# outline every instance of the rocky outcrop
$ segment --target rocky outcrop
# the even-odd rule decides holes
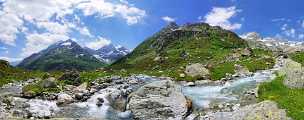
[[[204,67],[205,66],[199,63],[195,63],[197,64],[193,64],[186,67],[185,73],[189,76],[197,78],[204,78],[208,77],[210,73],[209,70]]]
[[[290,88],[304,88],[304,69],[301,64],[294,61],[290,59],[285,59],[283,65],[283,67],[279,72],[280,75],[284,75],[286,76],[283,82],[285,86],[289,87]]]
[[[249,70],[249,69],[243,66],[236,64],[234,65],[235,69],[236,76],[246,76],[252,74]]]
[[[81,82],[79,78],[80,77],[80,73],[77,71],[66,71],[59,79],[59,80],[63,80],[67,82],[66,83],[74,85],[79,85]]]
[[[200,117],[200,120],[291,120],[291,118],[288,118],[286,114],[285,110],[280,109],[278,108],[276,103],[271,101],[263,101],[263,102],[251,105],[246,106],[241,108],[240,109],[233,112],[222,112],[210,113],[202,117]]]
[[[176,84],[172,81],[166,80],[162,81],[159,81],[148,84],[142,87],[131,95],[130,96],[129,102],[127,108],[128,110],[132,111],[133,114],[135,119],[144,120],[154,120],[169,119],[180,120],[184,118],[186,116],[188,109],[187,101],[185,97],[181,92],[181,86],[180,86]]]
[[[42,82],[40,84],[41,87],[44,88],[56,88],[57,87],[56,78],[52,77],[50,77],[44,80],[42,80]]]

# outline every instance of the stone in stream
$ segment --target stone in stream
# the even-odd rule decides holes
[[[263,120],[291,120],[291,118],[287,117],[285,110],[281,109],[278,108],[276,103],[271,101],[263,101],[263,102],[251,105],[246,106],[239,109],[235,111],[231,112],[223,112],[207,113],[207,115],[203,116],[200,117],[199,120],[258,120],[256,119]]]
[[[204,67],[205,66],[199,63],[195,63],[197,64],[194,64],[187,66],[186,67],[185,73],[189,76],[199,78],[204,78],[208,77],[210,73],[209,70]]]
[[[60,93],[58,96],[57,104],[59,105],[68,104],[73,102],[73,98],[69,95],[65,93]]]
[[[176,84],[172,81],[168,80],[164,80],[162,81],[158,81],[145,85],[140,88],[135,92],[130,95],[129,102],[127,106],[127,110],[133,111],[132,112],[134,116],[134,119],[147,120],[164,119],[179,120],[184,119],[188,111],[187,99],[185,97],[182,93],[181,90],[181,86]]]
[[[99,107],[103,105],[104,101],[104,99],[102,98],[97,98],[97,103],[95,104]]]

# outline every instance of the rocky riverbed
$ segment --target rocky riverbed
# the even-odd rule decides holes
[[[141,75],[135,75],[127,77],[114,76],[101,78],[97,79],[88,85],[88,83],[84,83],[80,85],[74,85],[65,86],[63,92],[38,96],[24,97],[24,93],[22,93],[22,86],[33,83],[38,80],[33,79],[23,82],[10,84],[3,86],[0,90],[0,119],[27,118],[31,119],[42,118],[67,118],[72,119],[76,118],[89,119],[127,120],[135,119],[146,120],[164,119],[181,120],[185,119],[190,120],[221,120],[225,119],[230,120],[240,120],[253,118],[257,117],[268,120],[284,120],[288,119],[284,110],[280,110],[275,103],[268,101],[257,103],[257,87],[260,82],[267,82],[275,77],[274,72],[282,67],[282,59],[278,59],[277,63],[274,69],[261,71],[252,74],[242,75],[234,75],[229,80],[217,82],[206,80],[191,82],[176,82],[170,78],[164,78]]]

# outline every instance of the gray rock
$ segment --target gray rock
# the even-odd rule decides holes
[[[300,89],[304,88],[304,69],[300,69],[298,70],[294,69],[294,70],[288,72],[285,79],[283,83],[284,83],[284,85],[290,88],[299,89]]]
[[[243,66],[236,64],[234,65],[235,69],[235,72],[237,76],[241,76],[242,77],[252,74],[249,70],[249,69]]]
[[[179,120],[183,119],[186,115],[188,108],[187,101],[185,97],[181,92],[181,86],[180,86],[169,80],[166,80],[162,81],[158,81],[145,85],[137,90],[137,91],[130,95],[129,104],[128,102],[127,109],[131,111],[132,111],[133,114],[135,119],[146,120],[153,120],[170,119]]]
[[[97,98],[97,103],[95,104],[99,107],[103,105],[104,101],[104,99],[102,98]]]
[[[74,85],[79,85],[81,82],[79,78],[80,77],[80,73],[77,71],[68,71],[64,73],[59,79],[59,80],[63,80],[67,82],[66,83]]]
[[[293,88],[297,89],[304,88],[304,69],[301,64],[291,60],[292,59],[286,59],[285,61],[284,59],[283,67],[279,73],[286,76],[283,82],[285,86],[290,87],[288,88]]]
[[[280,109],[278,108],[276,103],[271,101],[263,101],[263,102],[251,105],[246,106],[239,109],[233,112],[223,112],[209,113],[206,115],[202,117],[200,117],[200,120],[258,120],[256,119],[263,120],[291,120],[291,118],[287,117],[285,110]]]
[[[56,88],[57,87],[56,78],[52,77],[50,77],[44,80],[40,83],[40,86],[44,88]]]
[[[65,93],[60,93],[58,96],[57,104],[59,105],[68,104],[72,102],[73,102],[73,98],[69,95]]]
[[[189,76],[194,77],[203,78],[208,77],[209,73],[210,74],[208,69],[206,69],[202,64],[198,63],[195,63],[197,64],[194,64],[187,66],[186,67],[185,73]]]
[[[86,89],[88,88],[88,84],[89,83],[85,82],[83,83],[77,87],[73,89],[73,92],[76,93],[85,93],[83,94],[90,92]]]
[[[195,86],[195,83],[193,82],[187,82],[186,86]]]

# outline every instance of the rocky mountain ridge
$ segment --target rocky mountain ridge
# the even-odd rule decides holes
[[[36,53],[24,59],[17,67],[33,70],[51,71],[58,70],[72,69],[81,70],[90,70],[105,66],[106,64],[101,62],[75,42],[72,40],[69,40],[65,41],[61,41],[54,44],[50,46],[46,49],[38,53]]]

